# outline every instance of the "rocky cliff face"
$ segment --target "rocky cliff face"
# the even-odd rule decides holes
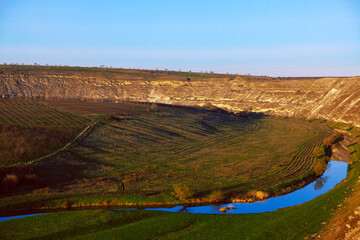
[[[214,75],[204,76],[192,75],[188,80],[186,75],[178,74],[171,74],[147,71],[143,72],[134,70],[82,70],[68,68],[64,69],[40,68],[31,68],[17,69],[9,67],[0,69],[0,93],[1,97],[22,98],[73,99],[88,100],[135,101],[142,101],[184,105],[201,105],[209,102],[219,107],[234,111],[249,110],[275,115],[307,118],[308,119],[325,119],[360,126],[360,77],[346,78],[289,79],[267,78],[252,78],[241,76]]]

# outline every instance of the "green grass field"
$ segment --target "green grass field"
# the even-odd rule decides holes
[[[351,197],[351,189],[356,187],[360,170],[360,146],[358,142],[349,146],[352,153],[350,159],[351,165],[349,169],[347,180],[343,182],[327,193],[309,202],[296,206],[268,213],[231,215],[218,215],[174,213],[147,211],[94,210],[85,210],[54,213],[26,218],[12,220],[0,223],[0,230],[2,239],[130,239],[302,239],[320,231],[324,227],[323,222],[327,223],[336,212],[341,209],[340,203],[346,198]],[[353,129],[350,132],[360,137],[359,132]]]
[[[342,200],[351,194],[350,190],[355,186],[360,172],[359,163],[360,155],[358,143],[350,147],[354,152],[350,158],[354,163],[349,170],[347,181],[343,182],[334,189],[323,195],[307,203],[273,212],[257,214],[223,215],[191,214],[183,213],[173,213],[146,211],[95,210],[86,210],[55,213],[26,218],[0,222],[0,228],[3,239],[134,239],[301,239],[319,231],[324,227],[323,222],[328,222],[333,214],[337,211]]]

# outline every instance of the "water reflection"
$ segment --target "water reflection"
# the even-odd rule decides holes
[[[257,213],[273,211],[278,209],[297,205],[311,200],[325,193],[333,188],[344,179],[346,178],[348,164],[343,162],[335,161],[329,161],[328,168],[324,173],[322,177],[302,188],[289,194],[251,203],[232,203],[228,204],[190,207],[178,206],[170,208],[148,208],[144,210],[155,210],[171,212],[198,213],[209,214],[232,214],[253,213]],[[22,215],[10,217],[0,217],[0,221],[4,221],[16,218],[27,217],[37,215],[43,213],[36,213],[34,214]],[[138,210],[135,208],[121,208],[115,210]],[[227,208],[226,212],[221,212],[220,209],[225,207]]]
[[[156,210],[172,212],[178,212],[181,208],[181,212],[211,214],[230,214],[253,213],[257,213],[273,211],[278,209],[297,205],[311,200],[325,193],[333,188],[347,176],[347,168],[348,164],[344,162],[334,161],[330,161],[328,165],[328,169],[324,172],[323,176],[317,180],[300,189],[286,195],[276,197],[265,200],[252,203],[231,203],[233,208],[221,213],[220,209],[228,206],[231,204],[216,205],[204,206],[188,207],[178,206],[171,208],[148,208],[144,210]]]
[[[186,212],[184,213],[188,212],[186,207],[182,207],[179,211],[180,212]]]
[[[315,190],[320,190],[326,183],[329,177],[328,176],[326,177],[321,177],[316,180],[315,185]]]
[[[212,206],[212,211],[215,212],[220,211],[220,205],[212,205],[211,208]]]

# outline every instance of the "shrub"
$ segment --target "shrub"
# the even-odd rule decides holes
[[[269,197],[269,194],[267,192],[261,191],[253,191],[248,193],[249,196],[259,200],[262,200]]]
[[[323,158],[321,157],[325,156],[325,151],[323,146],[318,146],[314,148],[313,152],[315,157],[318,158]]]
[[[180,200],[185,200],[191,197],[192,194],[188,187],[184,184],[173,184],[173,191],[172,195],[176,198]]]
[[[327,168],[327,163],[325,158],[321,158],[317,160],[315,165],[314,169],[316,176],[321,176]]]
[[[61,207],[66,209],[70,209],[72,205],[69,201],[63,201],[61,205]]]
[[[224,198],[224,194],[220,191],[222,190],[216,190],[212,192],[210,196],[210,201],[213,202],[219,202],[223,200]]]
[[[269,197],[269,194],[263,191],[257,191],[256,194],[256,199],[260,199],[261,200],[265,198]]]
[[[19,182],[19,178],[14,174],[7,174],[2,180],[1,184],[2,184],[3,191],[6,192],[10,191],[15,188],[18,184]]]
[[[323,142],[326,148],[327,147],[328,147],[332,145],[332,141],[331,137],[328,137],[324,139]]]
[[[334,132],[331,136],[324,139],[324,143],[325,147],[329,147],[333,144],[337,142],[342,139],[343,139],[343,134],[342,134],[338,132]]]
[[[48,187],[44,187],[46,188],[37,189],[33,191],[33,193],[38,194],[48,194],[52,193],[52,190]]]

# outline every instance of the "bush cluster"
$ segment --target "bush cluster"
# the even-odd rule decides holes
[[[225,197],[223,193],[222,194],[221,190],[217,190],[213,191],[209,197],[210,202],[221,202],[224,198]]]
[[[329,161],[331,154],[331,147],[333,144],[338,142],[343,139],[343,135],[342,134],[338,132],[334,132],[330,137],[325,138],[322,145],[315,148],[313,152],[315,158],[317,158],[314,169],[315,173],[317,176],[321,176],[327,168],[327,162]]]
[[[192,194],[189,188],[184,184],[173,184],[173,191],[172,195],[177,199],[181,200],[185,200],[191,197]]]
[[[343,139],[343,134],[340,133],[335,131],[330,137],[325,138],[323,142],[325,147],[331,147],[332,144],[333,146],[333,144],[338,142]]]

